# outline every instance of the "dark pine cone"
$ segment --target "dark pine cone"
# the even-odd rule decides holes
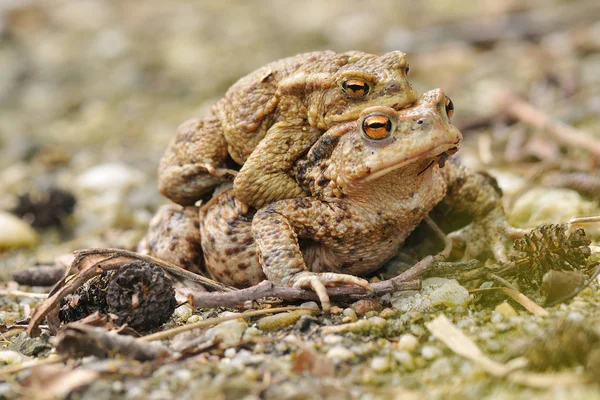
[[[58,188],[52,187],[47,190],[23,195],[19,197],[17,206],[11,212],[27,221],[35,228],[45,228],[58,226],[62,226],[66,218],[73,212],[76,202],[75,198],[71,193]]]
[[[108,286],[107,295],[108,312],[117,316],[116,324],[127,324],[132,328],[143,331],[158,327],[168,320],[176,307],[175,293],[170,279],[166,276],[161,268],[153,264],[140,261],[136,261],[120,267],[111,280]]]
[[[98,276],[92,278],[86,282],[72,294],[67,296],[61,303],[61,307],[59,311],[59,319],[64,323],[74,322],[83,318],[97,311],[105,314],[107,308],[106,293],[110,279],[112,278],[114,271],[105,272]]]
[[[540,226],[520,239],[515,240],[513,251],[510,258],[518,265],[517,276],[519,280],[535,284],[535,286],[539,286],[545,273],[551,270],[575,270],[584,268],[586,259],[592,254],[589,246],[591,242],[582,228],[577,228],[567,236],[567,224],[550,224]]]

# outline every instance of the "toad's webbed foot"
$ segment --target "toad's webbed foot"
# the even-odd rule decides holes
[[[528,231],[510,226],[501,208],[491,210],[488,214],[481,218],[476,218],[469,224],[457,231],[450,233],[447,237],[447,246],[441,254],[446,255],[454,255],[462,249],[461,260],[465,260],[476,259],[487,253],[491,253],[496,260],[502,262],[507,262],[507,244],[510,245],[514,239],[522,237]]]
[[[323,311],[328,312],[330,309],[330,300],[327,292],[326,287],[333,287],[343,285],[353,285],[361,287],[369,291],[373,291],[368,281],[364,279],[351,275],[327,272],[323,273],[315,273],[307,271],[303,271],[296,274],[289,279],[288,284],[295,288],[310,289],[316,293],[322,306]]]

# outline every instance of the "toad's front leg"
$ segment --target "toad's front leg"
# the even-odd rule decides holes
[[[522,236],[528,231],[511,226],[508,222],[502,206],[501,197],[502,193],[494,178],[484,173],[479,173],[468,169],[452,160],[442,170],[448,185],[448,191],[444,201],[454,210],[468,213],[473,218],[472,222],[463,228],[447,236],[453,248],[464,247],[463,260],[472,259],[490,251],[498,261],[506,261],[506,244],[512,240]],[[445,253],[448,253],[450,249],[446,249]]]
[[[209,193],[218,185],[224,182],[231,181],[231,177],[237,173],[224,167],[228,155],[226,142],[222,133],[222,127],[218,118],[212,114],[204,120],[192,119],[187,121],[179,126],[175,135],[161,160],[159,168],[159,191],[174,202],[185,206],[192,205],[198,200]]]
[[[371,290],[369,283],[365,280],[352,275],[326,272],[322,273],[316,273],[309,271],[305,262],[297,238],[304,238],[313,240],[317,242],[336,239],[340,232],[323,221],[337,221],[346,211],[335,203],[329,203],[313,198],[294,198],[273,203],[258,211],[253,220],[252,229],[258,249],[259,256],[263,271],[269,280],[275,283],[297,288],[313,289],[319,297],[324,311],[328,311],[330,307],[330,300],[326,290],[326,286],[355,285]]]
[[[293,178],[289,175],[289,171],[298,157],[302,155],[318,138],[321,134],[320,130],[308,126],[301,121],[291,122],[278,122],[270,128],[265,137],[253,151],[234,180],[234,192],[237,199],[255,208],[260,208],[266,204],[280,200],[305,196],[305,192]]]

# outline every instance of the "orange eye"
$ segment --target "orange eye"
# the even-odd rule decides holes
[[[391,120],[387,117],[383,115],[372,115],[365,118],[362,123],[362,129],[364,134],[369,138],[375,140],[379,140],[387,138],[390,134],[392,130],[392,125]]]
[[[454,107],[453,103],[449,97],[446,97],[445,103],[445,107],[448,118],[452,118],[454,111]]]
[[[347,79],[342,84],[342,89],[345,94],[349,97],[355,99],[360,99],[365,97],[369,92],[370,88],[368,83],[362,80],[358,79]]]

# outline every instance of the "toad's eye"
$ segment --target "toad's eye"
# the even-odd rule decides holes
[[[349,97],[355,99],[360,99],[365,97],[369,92],[370,88],[368,83],[362,80],[358,79],[348,79],[343,82],[341,86],[344,93]]]
[[[445,100],[445,107],[447,115],[449,119],[452,118],[454,111],[454,107],[453,103],[449,97],[446,97]]]
[[[377,140],[385,139],[391,134],[392,128],[392,124],[391,120],[387,117],[383,115],[372,115],[365,118],[362,123],[362,130],[365,135],[370,139]]]

